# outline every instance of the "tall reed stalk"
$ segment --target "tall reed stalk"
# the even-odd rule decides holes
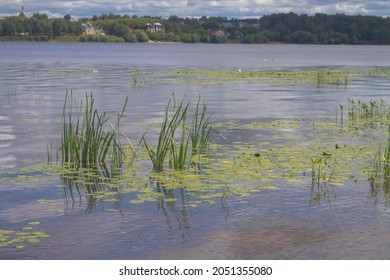
[[[349,105],[348,112],[348,119],[352,126],[360,125],[364,127],[375,127],[375,123],[384,119],[389,118],[389,109],[383,100],[377,101],[372,101],[366,102],[359,100],[356,101],[348,98]]]
[[[181,131],[178,138],[176,139],[173,134],[173,141],[171,141],[170,158],[170,167],[176,170],[183,170],[185,167],[187,162],[187,158],[189,142],[190,138],[187,135],[186,121],[187,111],[188,105],[182,109],[181,122]]]
[[[177,129],[180,125],[183,120],[186,116],[186,112],[188,105],[183,107],[183,103],[176,104],[175,96],[169,100],[167,105],[165,109],[165,113],[163,121],[160,128],[160,131],[156,147],[153,147],[148,144],[145,138],[145,133],[143,136],[141,141],[143,142],[151,160],[153,164],[154,171],[159,172],[163,171],[164,164],[166,157],[170,152],[172,156],[170,160],[175,161],[178,155],[175,152],[175,134]],[[173,105],[171,109],[172,100],[173,101]],[[179,142],[183,144],[183,140]],[[183,150],[181,156],[183,156]],[[180,152],[179,155],[180,158]]]
[[[153,164],[154,171],[159,172],[163,171],[165,162],[168,156],[169,167],[178,170],[182,170],[190,164],[188,154],[189,147],[192,147],[192,153],[207,149],[209,145],[209,140],[211,133],[212,126],[209,121],[210,117],[206,116],[207,105],[203,103],[203,109],[200,109],[200,97],[195,108],[195,113],[192,117],[191,124],[191,128],[187,128],[187,120],[189,103],[177,102],[174,96],[169,100],[165,109],[165,113],[163,121],[160,128],[160,131],[156,146],[149,145],[144,134],[141,141],[142,141]]]
[[[385,150],[383,156],[384,164],[383,162],[384,181],[388,183],[389,181],[390,183],[390,124],[388,127],[388,136]]]
[[[62,163],[66,163],[76,168],[94,168],[101,167],[107,170],[108,164],[112,171],[117,170],[122,168],[123,159],[124,153],[121,146],[119,129],[122,116],[127,105],[127,97],[122,110],[118,115],[115,125],[111,124],[106,112],[100,113],[94,108],[95,100],[91,93],[89,97],[86,93],[84,106],[82,102],[78,107],[76,101],[73,97],[72,93],[67,93],[63,109],[62,118],[63,127],[61,143]],[[112,127],[107,131],[106,127]]]
[[[211,116],[206,116],[207,108],[207,103],[203,103],[202,109],[200,109],[200,96],[199,96],[195,110],[195,113],[192,119],[192,125],[189,134],[191,139],[192,145],[192,149],[193,153],[198,153],[207,150],[209,145],[209,141],[213,127],[209,120]]]

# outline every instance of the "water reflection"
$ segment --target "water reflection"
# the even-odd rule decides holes
[[[83,198],[87,201],[86,204],[85,209],[87,213],[90,213],[99,200],[96,196],[100,193],[100,194],[104,194],[106,192],[116,192],[117,190],[113,190],[106,186],[106,183],[109,182],[109,178],[105,179],[104,177],[101,177],[97,171],[89,170],[91,171],[80,173],[75,173],[73,172],[66,174],[61,175],[61,179],[63,187],[63,193],[66,205],[72,209],[77,201],[81,202]]]
[[[255,188],[271,184],[277,189],[261,191],[242,198],[243,186],[238,184],[229,189],[230,182],[216,191],[203,188],[199,191],[194,184],[171,186],[165,180],[149,179],[143,166],[138,170],[129,170],[120,177],[88,170],[75,174],[62,171],[50,175],[51,181],[32,182],[32,176],[17,184],[12,178],[1,178],[1,226],[7,226],[10,219],[39,219],[41,227],[52,236],[44,243],[30,244],[22,250],[8,248],[0,254],[0,258],[84,258],[176,258],[330,258],[389,257],[388,216],[377,209],[384,205],[388,209],[390,193],[388,182],[357,185],[348,180],[340,189],[326,181],[310,180],[310,175],[290,183],[283,180],[261,182],[261,175],[252,182]],[[225,69],[306,69],[326,66],[339,67],[346,65],[359,66],[376,64],[388,66],[388,47],[374,47],[379,52],[365,51],[361,48],[337,47],[337,59],[328,60],[326,54],[335,50],[330,47],[321,47],[321,58],[317,57],[318,48],[302,46],[313,55],[301,51],[303,47],[275,46],[213,46],[177,45],[171,46],[78,44],[54,45],[50,44],[32,47],[36,55],[21,58],[14,50],[0,50],[11,55],[0,55],[0,169],[17,169],[25,165],[32,166],[37,162],[46,163],[47,138],[53,141],[53,147],[58,147],[61,115],[65,93],[71,88],[77,97],[93,91],[97,106],[107,112],[120,108],[125,96],[130,96],[129,109],[126,113],[129,126],[122,131],[137,141],[148,127],[161,121],[167,97],[174,91],[177,96],[196,99],[199,95],[210,104],[209,108],[218,122],[236,121],[240,124],[263,121],[298,118],[308,120],[332,117],[335,109],[348,98],[370,100],[375,97],[388,98],[389,79],[385,77],[361,77],[348,83],[346,87],[315,87],[307,85],[283,85],[241,82],[208,84],[181,83],[162,71],[196,67]],[[294,140],[294,147],[312,137],[323,143],[329,140],[328,135],[299,125],[299,129],[285,129],[283,134],[275,133],[276,138],[259,131],[246,134],[233,131],[231,139],[247,143],[269,142],[246,155],[252,155],[276,144]],[[264,63],[262,56],[275,57],[275,49],[278,56],[273,65]],[[279,174],[275,169],[289,170],[290,166],[272,166],[270,173]],[[373,207],[361,199],[368,194],[370,200],[380,207]],[[307,131],[314,134],[310,137],[300,137]],[[227,171],[231,177],[239,167]],[[341,127],[345,127],[348,117],[344,117]],[[274,152],[275,157],[289,155]],[[363,151],[350,148],[351,152],[359,153]],[[204,172],[216,173],[204,167]],[[310,170],[310,156],[306,162]],[[377,135],[368,133],[366,138]],[[55,187],[59,181],[61,189]],[[294,57],[297,51],[302,55]],[[277,161],[271,155],[268,159]],[[374,128],[370,123],[366,128]]]
[[[8,153],[1,156],[0,157],[0,170],[3,169],[10,169],[15,168],[15,157],[11,152],[10,146],[11,146],[13,141],[15,140],[14,129],[13,125],[10,122],[8,117],[0,115],[0,150],[6,150],[10,151]]]
[[[322,183],[313,182],[311,186],[310,196],[309,200],[311,204],[316,203],[320,203],[320,202],[325,200],[326,203],[330,205],[336,200],[337,196],[334,186],[333,186],[326,182],[320,182]]]
[[[370,185],[368,193],[369,197],[374,203],[376,205],[383,205],[385,210],[388,210],[390,205],[390,181],[386,180],[379,181],[372,178],[369,179]]]

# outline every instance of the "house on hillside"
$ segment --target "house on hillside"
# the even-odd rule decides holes
[[[156,22],[158,23],[147,23],[146,26],[146,31],[155,32],[161,31],[165,32],[165,26],[160,23]]]
[[[83,26],[84,31],[83,34],[88,35],[105,35],[104,31],[97,25],[89,23],[84,23]]]
[[[221,29],[213,29],[215,30],[211,30],[210,33],[211,36],[221,37],[221,38],[225,37],[225,32]]]

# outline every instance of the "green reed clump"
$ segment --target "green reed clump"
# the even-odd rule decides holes
[[[348,73],[343,72],[331,71],[317,71],[316,74],[316,78],[317,86],[319,87],[323,86],[327,84],[340,86],[342,85],[347,86],[349,83],[349,78]]]
[[[312,170],[312,184],[316,184],[318,185],[322,182],[329,182],[331,179],[335,171],[335,168],[337,164],[337,162],[330,153],[326,152],[322,152],[324,153],[320,156],[311,158]]]
[[[375,155],[373,162],[373,169],[369,173],[370,189],[369,193],[376,201],[381,190],[385,199],[385,206],[387,207],[390,203],[390,124],[388,127],[388,136],[385,148],[383,152],[380,145],[378,151]]]
[[[186,126],[186,122],[188,103],[184,109],[182,109],[181,124],[181,130],[180,135],[177,140],[174,137],[172,143],[171,141],[170,157],[169,164],[170,162],[170,167],[175,169],[176,170],[183,170],[185,167],[187,163],[187,159],[189,143],[190,139],[188,136],[187,128]]]
[[[190,164],[188,154],[189,147],[192,147],[193,154],[197,152],[206,150],[208,148],[212,125],[209,121],[210,117],[206,116],[207,107],[205,102],[200,112],[200,97],[198,100],[194,115],[192,116],[191,127],[187,127],[188,115],[188,110],[190,103],[184,104],[183,101],[179,102],[173,97],[169,100],[165,109],[165,113],[163,121],[160,128],[160,131],[156,146],[152,146],[147,142],[144,134],[142,141],[153,164],[154,171],[158,172],[162,172],[167,158],[169,163],[169,167],[178,170],[182,170]]]
[[[378,150],[379,151],[375,154],[373,162],[373,168],[371,172],[370,171],[369,180],[372,182],[376,182],[381,181],[386,182],[390,182],[390,124],[388,127],[388,136],[386,144],[384,151],[382,151],[382,147],[380,145]]]
[[[190,136],[192,144],[192,149],[193,153],[198,153],[207,150],[209,145],[211,133],[213,128],[212,124],[210,123],[210,119],[211,115],[207,115],[207,103],[203,103],[202,110],[200,107],[200,97],[199,97],[195,108],[195,112],[192,121],[192,125],[189,131]]]
[[[385,149],[383,154],[382,155],[380,150],[379,148],[378,155],[379,161],[383,161],[383,181],[387,183],[388,185],[390,182],[390,124],[388,127],[388,136]],[[380,162],[377,163],[380,169]]]
[[[372,101],[366,102],[359,100],[348,99],[349,106],[348,111],[348,117],[349,121],[353,124],[360,123],[365,125],[363,126],[368,126],[373,124],[374,122],[380,120],[389,118],[389,108],[382,99],[379,101]]]
[[[62,164],[66,163],[71,165],[75,168],[92,168],[101,167],[106,170],[109,164],[112,172],[121,171],[125,153],[123,152],[120,140],[120,123],[127,105],[127,97],[122,110],[119,114],[118,112],[116,123],[112,124],[106,112],[100,113],[94,108],[95,100],[91,93],[89,97],[86,93],[85,100],[85,104],[82,103],[78,106],[72,95],[67,93],[63,109],[62,118],[63,128],[60,148],[62,157]]]
[[[173,96],[169,101],[165,109],[165,113],[163,121],[161,125],[157,144],[154,148],[148,144],[145,138],[145,133],[141,141],[142,141],[153,164],[154,171],[158,172],[162,172],[165,160],[168,154],[171,153],[173,162],[178,158],[183,161],[184,154],[184,150],[179,155],[176,153],[176,148],[175,135],[178,128],[184,119],[184,123],[185,122],[187,106],[183,106],[183,103],[176,104],[175,98]],[[179,140],[180,146],[184,149],[185,140],[184,142],[183,138]],[[174,105],[171,107],[172,100]]]

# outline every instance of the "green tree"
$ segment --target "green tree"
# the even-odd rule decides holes
[[[149,37],[148,36],[145,32],[141,30],[137,30],[136,33],[135,32],[138,42],[147,42],[149,41]]]
[[[124,38],[126,43],[127,42],[132,43],[136,43],[138,42],[137,37],[135,34],[127,34]]]
[[[225,41],[225,37],[220,35],[212,35],[210,39],[210,42],[213,43],[224,43]]]
[[[126,25],[118,22],[114,22],[111,26],[109,26],[108,30],[108,34],[117,36],[118,37],[122,37],[124,38],[129,32],[129,26]]]
[[[255,34],[250,34],[243,37],[242,40],[243,43],[254,44],[259,44],[268,43],[269,41],[269,39],[265,36],[263,32],[259,32]]]
[[[291,40],[293,43],[302,44],[314,44],[318,43],[318,41],[315,35],[307,31],[294,31],[291,36]]]
[[[68,30],[68,25],[66,21],[63,19],[57,18],[52,21],[53,35],[56,36],[62,36],[66,34],[67,34]]]
[[[9,18],[6,18],[3,22],[3,34],[6,35],[10,36],[11,35],[15,35],[16,33],[16,26],[14,22]]]
[[[83,32],[83,30],[81,22],[68,21],[68,33],[74,35],[81,35]]]
[[[71,15],[70,14],[66,14],[63,18],[64,20],[69,21],[72,19]]]
[[[181,39],[182,42],[185,43],[192,43],[192,38],[191,34],[185,33],[184,33],[180,35]]]
[[[44,13],[42,14],[37,13],[33,13],[32,18],[35,18],[39,20],[48,20],[48,15]]]
[[[40,22],[43,32],[42,30],[42,34],[43,34],[49,37],[49,38],[53,36],[53,30],[52,25],[50,21],[51,20],[43,20]]]

